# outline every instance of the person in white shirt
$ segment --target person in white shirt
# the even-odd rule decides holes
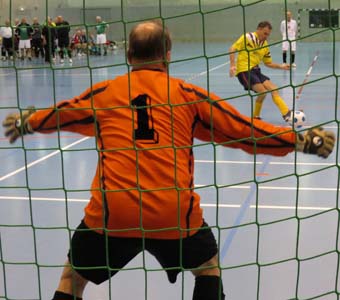
[[[10,20],[6,20],[5,22],[5,26],[1,27],[0,30],[0,35],[2,38],[2,47],[1,52],[2,60],[6,60],[7,58],[12,59],[13,59],[13,42],[12,33],[13,35],[12,29],[10,24]]]
[[[290,48],[290,61],[291,67],[295,68],[296,66],[295,61],[296,43],[295,38],[296,40],[297,30],[297,22],[293,19],[292,18],[292,13],[289,11],[287,11],[287,19],[282,21],[281,24],[280,29],[282,36],[283,41],[282,46],[282,53],[283,63],[287,65],[287,52]]]

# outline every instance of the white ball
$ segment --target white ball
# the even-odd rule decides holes
[[[305,124],[306,120],[306,116],[304,112],[302,111],[298,111],[292,111],[291,114],[290,118],[289,123],[295,127],[293,128],[300,128]]]

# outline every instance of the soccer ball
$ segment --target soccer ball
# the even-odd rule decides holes
[[[298,128],[297,129],[302,127],[306,121],[306,116],[304,112],[302,111],[298,111],[298,110],[296,111],[292,111],[288,123],[289,121],[289,124],[294,126],[294,128]]]

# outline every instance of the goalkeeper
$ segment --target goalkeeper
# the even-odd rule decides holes
[[[113,79],[96,84],[77,97],[57,103],[55,107],[38,110],[30,109],[8,115],[3,122],[5,133],[11,144],[23,135],[36,132],[49,133],[60,130],[69,131],[96,137],[100,157],[91,188],[91,199],[85,210],[85,216],[72,238],[67,260],[57,289],[52,300],[82,299],[83,291],[88,281],[99,284],[107,280],[114,275],[139,253],[144,250],[152,254],[166,270],[169,281],[174,283],[179,272],[190,269],[196,278],[193,294],[193,300],[225,300],[220,273],[217,243],[210,227],[204,221],[199,196],[194,190],[194,160],[192,147],[194,138],[223,144],[228,147],[241,149],[252,154],[266,154],[283,156],[296,150],[326,158],[333,150],[335,138],[333,133],[320,128],[310,129],[300,136],[288,128],[277,127],[259,120],[252,121],[249,117],[240,114],[236,109],[219,97],[197,86],[169,76],[168,69],[171,53],[171,39],[168,31],[159,21],[149,21],[135,25],[131,31],[129,38],[128,60],[132,67],[132,72]]]
[[[270,35],[273,26],[267,21],[263,21],[259,23],[256,31],[247,33],[243,35],[229,48],[230,56],[230,69],[229,73],[231,77],[236,75],[239,81],[246,91],[251,90],[259,94],[255,101],[255,106],[253,112],[253,118],[260,119],[263,102],[268,92],[271,93],[273,102],[278,108],[283,118],[286,122],[291,121],[291,112],[279,93],[276,86],[270,79],[262,73],[259,66],[262,61],[269,68],[288,70],[290,66],[286,64],[278,64],[273,62],[267,40]],[[235,64],[235,54],[237,51],[237,64]]]

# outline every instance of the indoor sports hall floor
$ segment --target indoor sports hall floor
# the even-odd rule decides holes
[[[238,150],[196,144],[195,150],[196,167],[195,183],[201,196],[206,220],[214,229],[220,245],[220,255],[224,287],[228,300],[252,300],[317,299],[338,299],[335,290],[340,288],[337,276],[339,263],[338,254],[338,228],[339,220],[337,150],[326,161],[313,156],[294,154],[281,158],[260,155],[255,157]],[[57,285],[69,243],[70,233],[66,228],[74,229],[81,219],[89,197],[88,189],[94,172],[97,158],[93,139],[68,133],[26,136],[24,140],[26,151],[21,148],[21,140],[11,147],[0,133],[0,299],[50,299]],[[53,72],[48,67],[40,69],[38,63],[19,62],[15,68],[0,68],[0,119],[18,106],[22,108],[31,105],[46,107],[54,104],[55,100],[66,99],[81,92],[92,83],[111,78],[126,71],[123,50],[106,57],[74,58],[73,70],[57,64]],[[340,73],[339,60],[339,44],[317,43],[299,43],[297,54],[297,69],[290,72],[265,68],[264,72],[279,86],[286,87],[279,90],[290,106],[317,52],[318,58],[309,78],[310,85],[306,85],[295,105],[307,114],[307,126],[320,123],[337,134],[338,129],[336,119],[339,114],[337,77]],[[143,267],[143,255],[139,256],[109,282],[99,286],[89,285],[83,299],[101,300],[114,299],[164,300],[191,299],[194,281],[189,271],[179,276],[176,284],[171,285],[155,260],[146,253]],[[243,113],[250,114],[250,98],[242,89],[237,80],[228,76],[227,44],[209,44],[205,50],[209,60],[204,57],[202,45],[175,43],[171,74],[207,88],[230,101]],[[282,118],[268,95],[264,105],[263,118],[275,124],[284,125]],[[274,61],[281,62],[280,46],[272,46]],[[8,62],[2,62],[0,67],[10,66]],[[91,73],[87,63],[93,68]],[[336,54],[333,61],[333,49]]]

